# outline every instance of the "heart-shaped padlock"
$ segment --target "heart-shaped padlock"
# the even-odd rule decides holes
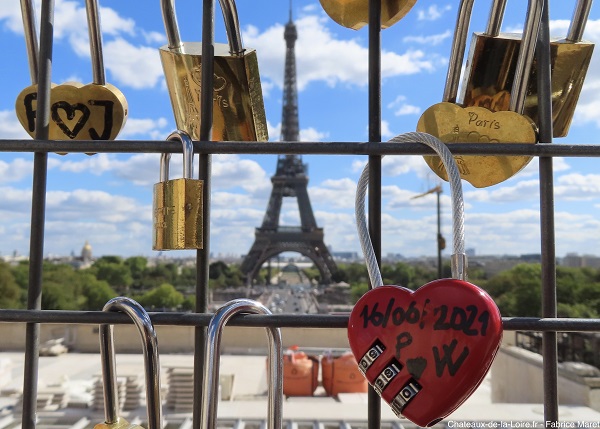
[[[48,140],[114,140],[125,124],[128,114],[128,105],[124,94],[114,85],[106,83],[103,59],[101,34],[97,0],[88,0],[86,4],[93,78],[93,83],[85,85],[78,82],[67,82],[59,85],[51,84],[50,93],[48,135]],[[23,8],[24,22],[27,26],[25,34],[33,84],[20,92],[15,103],[15,110],[20,123],[31,137],[36,138],[36,121],[38,106],[37,63],[37,46],[30,8]]]
[[[374,389],[390,406],[399,417],[404,417],[423,427],[432,426],[457,409],[476,389],[485,377],[499,348],[502,337],[502,322],[500,313],[492,298],[482,289],[466,281],[466,257],[464,253],[464,219],[462,191],[458,167],[447,147],[435,137],[421,133],[409,133],[390,140],[394,142],[421,142],[433,148],[441,158],[448,173],[452,193],[453,231],[452,279],[440,279],[426,284],[415,291],[399,286],[384,286],[369,236],[364,210],[365,193],[368,182],[368,165],[364,170],[358,184],[356,200],[356,218],[360,240],[373,288],[362,296],[354,306],[349,319],[348,336],[351,349],[359,364],[360,369]]]

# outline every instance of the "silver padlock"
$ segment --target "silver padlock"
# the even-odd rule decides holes
[[[208,326],[207,343],[205,348],[201,414],[201,429],[216,429],[219,377],[220,347],[223,329],[230,318],[238,313],[271,314],[269,310],[259,302],[247,299],[235,299],[222,306],[212,317]],[[268,383],[268,410],[267,429],[282,429],[283,374],[283,352],[280,328],[268,327],[267,332],[269,339],[267,364],[269,368]]]
[[[153,325],[148,314],[140,304],[128,297],[117,297],[112,299],[104,306],[103,311],[117,311],[126,313],[134,322],[141,336],[144,355],[145,369],[148,429],[162,429],[162,419],[160,391],[160,369],[157,338]],[[100,346],[102,366],[102,377],[104,389],[105,422],[95,425],[93,429],[143,429],[140,425],[131,424],[119,416],[120,412],[118,404],[117,383],[113,330],[113,325],[103,323],[100,327]]]

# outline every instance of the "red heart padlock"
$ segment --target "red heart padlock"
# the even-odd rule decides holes
[[[360,369],[374,389],[391,407],[396,415],[405,417],[420,426],[429,427],[446,417],[462,404],[474,391],[486,375],[499,348],[502,337],[502,322],[499,310],[492,299],[485,291],[466,281],[467,260],[464,239],[464,205],[460,175],[457,164],[447,147],[435,137],[422,133],[408,133],[392,138],[393,143],[417,141],[431,147],[439,156],[447,171],[452,195],[453,249],[451,264],[453,279],[436,280],[426,284],[415,291],[398,286],[383,286],[379,264],[370,239],[364,207],[369,175],[368,164],[364,169],[357,185],[355,212],[359,237],[373,289],[367,292],[355,305],[350,316],[348,328],[349,343]]]
[[[375,390],[391,407],[398,417],[403,416],[421,426],[431,426],[450,414],[468,398],[482,381],[490,367],[498,349],[502,338],[502,322],[498,308],[490,296],[480,288],[465,281],[453,279],[443,279],[430,282],[414,291],[398,286],[381,286],[368,291],[355,305],[349,318],[348,335],[351,348],[361,370]]]

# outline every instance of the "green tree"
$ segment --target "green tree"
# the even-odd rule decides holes
[[[0,308],[8,309],[13,308],[13,309],[22,308],[21,297],[21,289],[14,277],[10,266],[0,259]]]
[[[81,310],[102,310],[103,306],[113,297],[117,296],[117,294],[106,281],[98,280],[90,273],[82,273],[82,294],[85,298],[85,303],[82,305]]]
[[[163,308],[174,309],[179,307],[184,301],[184,296],[175,289],[173,285],[164,282],[162,285],[147,292],[137,299],[144,307],[151,308]]]
[[[490,294],[495,300],[501,312],[505,316],[528,316],[541,317],[541,264],[520,264],[508,270],[501,272],[490,279],[486,284],[486,288]]]
[[[132,273],[129,266],[125,264],[121,257],[113,256],[104,256],[100,258],[93,264],[92,269],[95,273],[97,279],[106,281],[109,285],[120,293],[126,293],[133,282]]]

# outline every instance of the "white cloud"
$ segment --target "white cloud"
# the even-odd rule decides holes
[[[31,138],[22,126],[17,118],[15,110],[2,110],[0,113],[0,138],[7,139],[23,139],[27,140]]]
[[[156,119],[138,119],[129,117],[124,127],[119,135],[119,139],[130,139],[137,136],[148,137],[152,139],[160,140],[165,139],[168,133],[165,132],[165,128],[169,123],[167,119],[163,117]]]
[[[356,182],[348,178],[344,178],[342,179],[329,179],[324,181],[318,186],[314,186],[309,188],[310,199],[313,204],[321,204],[328,207],[335,208],[354,208],[354,198],[356,191]]]
[[[416,115],[421,113],[421,108],[410,104],[406,103],[407,97],[402,95],[398,95],[396,99],[387,105],[388,108],[394,111],[395,116],[412,115]]]
[[[425,9],[421,9],[417,10],[417,16],[418,20],[433,21],[440,19],[444,14],[453,8],[449,5],[445,5],[447,6],[440,7],[434,4]]]
[[[105,42],[104,46],[105,56],[105,68],[110,71],[116,83],[136,89],[151,88],[155,87],[159,81],[163,79],[163,70],[156,47],[136,46],[121,38],[116,39]]]
[[[440,44],[451,37],[452,37],[452,33],[449,29],[443,33],[424,36],[406,36],[402,39],[404,43],[414,43],[427,45],[436,46]]]
[[[339,84],[366,85],[368,73],[367,48],[361,45],[357,39],[344,40],[340,39],[326,27],[327,18],[321,15],[308,15],[295,20],[299,36],[295,46],[298,78],[297,82],[299,91],[314,81],[321,81],[332,87]],[[243,34],[247,46],[257,49],[263,79],[270,80],[280,87],[283,87],[283,76],[285,53],[285,42],[283,38],[284,25],[277,24],[260,33],[256,27],[249,26]],[[438,56],[418,50],[408,51],[402,54],[386,51],[382,51],[382,77],[387,77],[411,74],[434,70],[441,61]]]

